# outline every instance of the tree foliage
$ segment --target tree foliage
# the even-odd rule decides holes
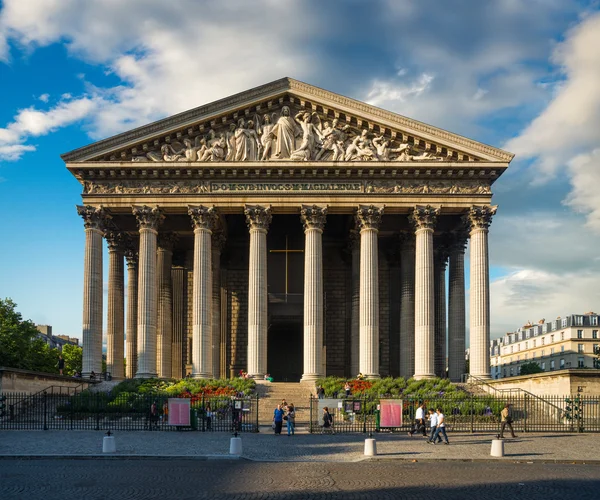
[[[521,366],[520,371],[520,375],[527,375],[539,373],[545,372],[544,371],[537,362],[529,362],[522,365]]]
[[[64,344],[62,351],[62,355],[65,362],[65,368],[63,373],[66,375],[73,376],[77,372],[82,372],[82,348],[78,346],[68,344]]]
[[[55,349],[51,349],[43,340],[38,337],[38,332],[33,322],[29,320],[23,320],[22,316],[16,309],[16,304],[9,298],[0,301],[0,366],[52,373],[58,373],[57,362],[59,352]]]

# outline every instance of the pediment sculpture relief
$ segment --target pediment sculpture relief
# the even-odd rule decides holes
[[[142,154],[136,153],[130,158],[134,162],[218,162],[223,161],[234,162],[279,160],[302,161],[396,161],[400,162],[423,161],[441,161],[446,159],[428,151],[421,151],[412,144],[395,140],[383,134],[347,124],[341,125],[338,120],[320,116],[317,112],[300,109],[293,111],[291,106],[283,105],[279,111],[236,118],[232,123],[218,125],[214,120],[208,132],[169,141]]]

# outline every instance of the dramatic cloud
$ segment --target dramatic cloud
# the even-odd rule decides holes
[[[564,201],[569,206],[588,214],[588,225],[600,232],[600,197],[594,191],[594,183],[599,181],[600,155],[597,148],[600,141],[600,50],[600,13],[586,18],[568,33],[564,41],[556,47],[552,60],[561,70],[563,79],[556,88],[554,97],[543,112],[528,125],[519,136],[509,141],[505,146],[522,157],[533,158],[533,167],[542,179],[547,181],[557,175],[570,178],[573,188]]]

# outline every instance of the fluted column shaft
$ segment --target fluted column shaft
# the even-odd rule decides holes
[[[173,303],[173,327],[172,350],[172,377],[178,379],[184,377],[184,365],[183,346],[184,330],[187,324],[185,313],[186,308],[185,305],[186,291],[185,282],[188,273],[184,267],[174,267],[172,271]]]
[[[212,296],[212,233],[217,217],[217,213],[215,207],[189,207],[189,211],[194,229],[193,295],[192,302],[192,378],[211,378],[213,373],[212,366],[212,341],[213,337],[212,324],[213,301]]]
[[[224,244],[224,236],[222,231],[213,234],[212,247],[212,327],[213,331],[212,336],[212,370],[214,378],[221,378],[221,265],[220,261],[221,257],[221,250]]]
[[[492,216],[495,214],[497,207],[480,206],[482,207],[472,207],[469,214],[471,225],[470,242],[470,374],[480,378],[490,378],[490,361],[489,357],[490,323],[489,274],[488,249],[488,228],[491,223]]]
[[[449,268],[448,320],[448,374],[451,381],[456,382],[460,382],[465,368],[465,333],[466,329],[465,312],[465,287],[464,264],[464,246],[461,242],[460,246],[455,246],[450,253]]]
[[[301,212],[301,218],[304,225],[305,237],[305,265],[304,288],[304,372],[301,381],[315,381],[322,375],[322,361],[324,318],[323,309],[323,275],[322,252],[322,235],[327,211],[325,207],[311,206],[303,206]]]
[[[138,318],[137,323],[138,329],[137,336],[138,358],[136,378],[157,378],[156,354],[157,348],[157,246],[158,227],[164,218],[160,209],[143,206],[133,208],[133,213],[137,218],[140,236],[139,248],[138,287]]]
[[[127,274],[128,278],[127,289],[127,306],[126,329],[126,355],[127,359],[126,368],[126,374],[127,378],[134,378],[137,371],[137,318],[138,296],[137,288],[138,282],[138,259],[137,252],[126,252],[127,264]]]
[[[415,371],[414,378],[423,379],[435,377],[434,366],[434,332],[435,328],[434,299],[434,266],[433,243],[433,233],[439,210],[426,205],[426,207],[416,207],[412,215],[412,220],[416,228],[415,255]]]
[[[434,287],[435,319],[434,346],[434,369],[435,375],[442,378],[446,378],[446,338],[447,324],[446,301],[446,281],[445,277],[446,265],[446,254],[443,248],[436,255],[434,252]]]
[[[360,327],[359,335],[360,339],[360,349],[359,370],[367,378],[374,379],[379,377],[379,307],[378,230],[383,212],[383,207],[361,206],[357,211],[357,218],[360,225]]]
[[[351,311],[350,354],[351,358],[350,375],[354,377],[359,373],[360,367],[359,359],[360,345],[360,235],[357,229],[352,236],[351,249],[352,282],[351,299]]]
[[[267,254],[266,239],[268,228],[272,218],[270,207],[246,206],[245,213],[250,230],[249,273],[248,306],[248,375],[253,378],[262,379],[267,371],[267,330],[268,326],[267,307],[268,303],[267,286]]]
[[[173,246],[177,238],[175,234],[171,233],[160,233],[158,240],[157,262],[158,296],[157,342],[157,368],[158,376],[162,378],[170,378],[172,375],[172,348],[173,300],[171,271],[172,265]]]
[[[121,233],[110,232],[106,234],[109,248],[108,302],[107,319],[107,372],[111,374],[113,378],[118,379],[124,378],[124,345],[125,340],[124,323],[125,318],[124,311],[124,253],[121,241],[122,237]]]
[[[82,366],[82,376],[87,379],[92,371],[98,376],[102,370],[103,287],[102,252],[102,242],[105,224],[110,217],[103,209],[89,206],[77,206],[77,212],[84,219],[85,235],[83,307],[82,334],[83,351]]]
[[[407,234],[402,243],[401,252],[400,284],[401,290],[400,317],[400,376],[407,378],[412,377],[415,372],[415,258],[415,242],[413,234]]]

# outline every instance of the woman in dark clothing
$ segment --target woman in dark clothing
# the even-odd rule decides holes
[[[283,421],[284,411],[281,407],[281,405],[277,405],[277,407],[274,411],[273,421],[275,425],[274,430],[275,435],[280,435],[281,433]]]

